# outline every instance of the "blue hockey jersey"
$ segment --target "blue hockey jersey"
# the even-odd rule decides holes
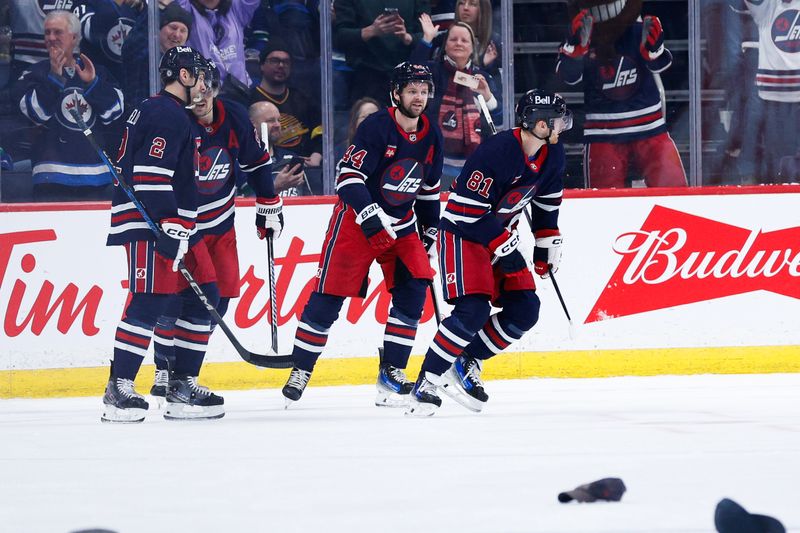
[[[165,92],[142,102],[131,114],[126,122],[117,158],[121,177],[133,188],[135,196],[144,206],[150,218],[157,224],[162,220],[179,218],[191,224],[196,222],[198,202],[197,184],[198,168],[198,149],[201,145],[202,131],[179,99]],[[107,245],[118,245],[141,240],[155,240],[155,236],[135,206],[121,188],[117,188],[114,194],[111,211],[111,224]]]
[[[659,90],[653,74],[662,72],[671,66],[672,55],[666,48],[659,57],[651,61],[646,61],[639,52],[643,23],[637,22],[628,27],[615,44],[615,56],[602,60],[591,47],[583,58],[573,59],[562,53],[556,67],[556,72],[566,84],[574,85],[584,81],[585,108],[584,137],[585,142],[624,142],[651,137],[667,131]]]
[[[234,201],[237,190],[236,168],[238,164],[248,183],[258,197],[274,197],[270,155],[257,139],[246,109],[238,103],[216,99],[214,103],[214,119],[212,123],[202,126],[205,130],[205,137],[201,146],[199,162],[199,171],[197,184],[198,192],[197,226],[198,231],[210,234],[224,234],[234,225]]]
[[[125,3],[119,6],[115,0],[77,0],[74,10],[80,21],[82,37],[81,50],[96,64],[105,65],[118,81],[122,79],[122,49],[124,42],[134,25],[140,11],[135,9]]]
[[[101,186],[111,183],[111,174],[85,139],[81,130],[70,113],[71,109],[77,109],[88,126],[108,125],[121,117],[123,110],[123,97],[114,80],[102,66],[96,66],[96,77],[90,85],[83,82],[74,68],[64,68],[64,77],[59,77],[52,74],[49,60],[42,60],[24,72],[15,87],[17,101],[23,114],[36,124],[47,127],[33,155],[33,180],[35,184],[52,183],[70,186]]]
[[[500,133],[482,143],[466,162],[460,174],[451,187],[450,196],[442,217],[441,228],[469,240],[487,246],[505,231],[513,229],[528,204],[532,202],[533,230],[558,228],[558,211],[562,200],[563,186],[562,178],[565,170],[565,154],[563,144],[545,145],[530,159],[524,154],[520,129],[515,128]]]
[[[336,191],[342,201],[358,213],[371,203],[377,203],[393,221],[393,227],[399,238],[416,230],[417,215],[423,227],[438,227],[440,211],[440,180],[443,160],[442,135],[437,126],[431,123],[425,115],[420,116],[418,131],[410,133],[403,131],[394,118],[397,108],[391,107],[379,111],[366,118],[359,126],[352,142],[337,166]]]

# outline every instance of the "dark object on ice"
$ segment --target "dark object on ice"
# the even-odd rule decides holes
[[[580,502],[592,502],[600,500],[605,501],[620,501],[626,489],[622,480],[618,478],[605,478],[588,484],[582,485],[571,491],[563,492],[558,495],[558,500],[564,504],[573,500]]]
[[[719,533],[786,533],[785,527],[775,518],[768,516],[748,513],[741,505],[731,500],[726,498],[718,502],[715,512],[715,527]]]
[[[84,530],[77,530],[70,533],[117,533],[116,531],[104,529],[86,529]]]

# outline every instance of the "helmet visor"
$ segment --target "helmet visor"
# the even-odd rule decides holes
[[[557,117],[551,120],[551,128],[558,133],[562,133],[571,129],[573,125],[573,116],[570,110],[566,110],[565,114],[561,117]]]

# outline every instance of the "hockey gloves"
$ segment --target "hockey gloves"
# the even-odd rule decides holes
[[[585,8],[577,14],[573,19],[571,23],[568,37],[566,42],[561,48],[561,53],[573,59],[580,59],[587,53],[590,43],[594,19]]]
[[[506,231],[489,243],[489,248],[496,258],[496,263],[505,274],[510,275],[516,274],[521,272],[527,268],[527,263],[518,248],[520,240],[516,230],[510,233]]]
[[[545,278],[549,277],[550,271],[557,272],[560,263],[561,253],[561,247],[563,239],[558,230],[550,229],[548,230],[540,230],[535,233],[534,266],[534,270],[540,277]]]
[[[381,252],[389,248],[394,244],[396,237],[396,233],[392,227],[390,218],[377,203],[372,203],[359,212],[356,217],[356,223],[359,224],[371,247],[375,250]]]
[[[437,247],[436,245],[438,237],[438,229],[435,227],[428,227],[423,230],[422,235],[422,242],[428,256],[432,258],[437,258]]]
[[[657,16],[644,16],[642,31],[642,36],[640,48],[640,53],[645,60],[650,61],[657,59],[664,51],[664,35],[661,21]]]
[[[155,245],[155,251],[160,255],[167,259],[172,260],[172,271],[177,272],[180,264],[189,247],[189,238],[195,232],[193,224],[181,219],[163,219],[161,222],[161,231]]]
[[[277,239],[281,234],[284,224],[284,218],[282,212],[282,199],[278,196],[270,198],[258,197],[256,201],[256,218],[255,222],[258,238],[264,240],[271,230],[273,239]]]

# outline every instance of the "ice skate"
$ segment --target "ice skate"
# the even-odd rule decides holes
[[[166,396],[166,408],[163,417],[168,420],[194,420],[223,418],[224,414],[224,399],[220,396],[213,393],[207,388],[199,385],[196,376],[183,376],[173,375],[168,384],[168,390]]]
[[[155,400],[159,409],[163,408],[165,403],[165,398],[167,393],[169,378],[169,371],[165,369],[155,369],[155,376],[153,385],[150,390],[150,394]]]
[[[475,412],[481,412],[489,397],[484,390],[483,383],[480,378],[481,366],[481,361],[465,355],[461,355],[443,376],[444,379],[440,387],[443,392],[463,406]]]
[[[287,384],[282,388],[282,393],[285,398],[285,410],[294,402],[300,399],[311,377],[311,372],[296,368],[292,368]]]
[[[407,405],[414,383],[408,380],[404,370],[387,364],[381,364],[376,384],[377,394],[375,402],[376,406],[389,407],[403,407]]]
[[[134,388],[134,381],[122,378],[115,378],[112,376],[108,381],[103,400],[103,411],[101,417],[101,422],[128,423],[139,423],[143,421],[147,412],[149,405],[142,395],[138,394]]]
[[[404,415],[421,417],[424,416],[432,416],[441,405],[441,400],[437,393],[437,386],[429,379],[434,376],[426,372],[421,372],[409,396],[409,401]]]

